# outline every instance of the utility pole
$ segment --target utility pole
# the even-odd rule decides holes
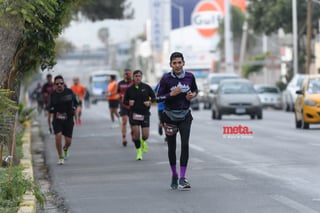
[[[224,23],[225,27],[224,31],[225,41],[225,72],[229,73],[233,73],[234,71],[234,64],[233,45],[233,41],[231,27],[231,21],[230,4],[230,0],[224,0],[225,6],[225,19]]]
[[[295,76],[298,72],[298,34],[297,17],[297,0],[293,0],[292,3],[292,11],[293,29],[293,73]]]
[[[305,73],[308,74],[310,73],[311,57],[311,48],[312,30],[312,4],[313,4],[312,0],[308,0],[307,5],[307,24],[306,22],[307,29],[307,36],[306,53],[307,56],[306,61],[306,68]]]
[[[265,55],[268,50],[268,39],[267,35],[264,34],[262,39],[263,41],[263,52]],[[268,71],[266,66],[268,65],[264,65],[263,70],[264,80],[264,84],[267,84],[268,82]]]
[[[240,53],[238,69],[238,74],[242,75],[242,65],[244,61],[246,52],[246,48],[248,32],[248,27],[247,18],[246,18],[243,24],[242,31],[243,29],[242,34],[240,50]]]

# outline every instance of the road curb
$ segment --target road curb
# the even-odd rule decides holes
[[[23,134],[22,140],[23,144],[22,146],[23,152],[23,157],[20,161],[20,165],[24,166],[23,175],[26,177],[32,180],[33,181],[34,179],[31,148],[31,124],[32,123],[28,122],[24,125],[25,128]],[[36,213],[36,199],[32,192],[28,191],[23,195],[23,200],[20,204],[20,209],[19,207],[18,213]]]

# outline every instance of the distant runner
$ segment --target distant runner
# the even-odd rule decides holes
[[[130,69],[126,69],[124,73],[124,79],[119,82],[118,83],[118,91],[120,103],[120,111],[121,121],[122,127],[121,125],[122,138],[122,142],[123,146],[127,146],[127,138],[126,140],[127,128],[128,118],[129,114],[130,106],[123,103],[124,97],[126,91],[129,86],[133,85],[132,74],[131,70]],[[131,129],[131,133],[132,135],[132,131]]]
[[[119,95],[117,89],[118,91],[118,85],[116,81],[116,76],[114,75],[110,75],[110,77],[107,92],[107,98],[109,105],[110,117],[112,122],[112,126],[113,128],[118,127],[118,124],[115,123],[115,116],[117,119],[119,124],[120,122],[120,116],[118,112],[119,102]]]
[[[73,84],[70,88],[77,96],[79,100],[79,104],[78,108],[80,108],[76,111],[78,112],[77,118],[78,116],[78,121],[76,121],[76,125],[81,125],[82,123],[81,117],[82,113],[82,107],[85,95],[86,95],[86,89],[81,83],[80,85],[79,79],[80,78],[77,77],[73,78]]]
[[[58,154],[59,158],[57,164],[62,166],[64,163],[64,159],[67,159],[69,156],[69,147],[71,146],[73,130],[74,126],[74,116],[76,121],[78,120],[77,114],[76,110],[78,109],[79,103],[78,99],[71,89],[65,87],[63,76],[59,75],[55,77],[54,82],[56,87],[54,91],[50,94],[48,102],[48,123],[50,132],[55,134],[56,147]],[[62,135],[64,136],[65,142],[64,146],[62,148]]]
[[[52,80],[52,76],[53,75],[49,74],[48,73],[46,77],[47,81],[42,87],[41,92],[43,96],[44,100],[44,104],[43,108],[46,109],[47,109],[47,105],[49,97],[52,91],[54,91],[55,86],[54,85],[53,81]]]
[[[138,70],[134,70],[133,75],[134,85],[130,86],[127,90],[124,97],[124,102],[126,105],[130,105],[130,110],[129,121],[132,128],[133,134],[133,140],[135,144],[136,150],[136,160],[143,160],[142,153],[147,153],[148,149],[146,140],[147,140],[149,136],[150,118],[150,109],[151,105],[155,100],[155,94],[151,87],[147,84],[142,82],[142,71]],[[140,126],[141,128],[141,132],[142,138],[140,135]]]

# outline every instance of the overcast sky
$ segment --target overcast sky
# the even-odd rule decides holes
[[[76,46],[81,48],[88,45],[92,48],[101,47],[102,44],[97,36],[98,30],[101,28],[108,28],[110,33],[111,43],[117,43],[128,39],[144,32],[144,25],[146,20],[149,16],[149,0],[127,0],[132,2],[132,6],[135,11],[135,19],[128,21],[108,20],[97,22],[82,21],[80,22],[72,22],[69,27],[65,29],[61,35],[65,39],[71,42]]]

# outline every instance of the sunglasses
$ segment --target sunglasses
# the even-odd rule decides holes
[[[64,85],[64,82],[57,82],[59,83],[55,83],[55,85],[59,86],[60,85]]]

